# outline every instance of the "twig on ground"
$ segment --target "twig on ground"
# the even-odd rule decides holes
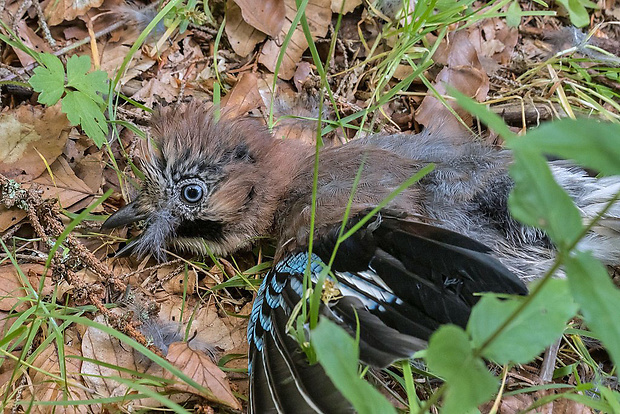
[[[55,40],[52,36],[49,28],[39,0],[33,0],[33,5],[36,11],[39,21],[39,25],[43,31],[46,40],[53,50],[57,50],[57,44]]]
[[[22,17],[31,4],[31,0],[21,0],[21,2],[17,10],[13,16],[12,25],[12,31],[15,33],[19,32],[17,27]]]
[[[545,350],[544,356],[539,375],[541,379],[542,383],[547,383],[551,381],[553,377],[553,373],[555,368],[555,364],[562,338],[561,337]]]
[[[18,206],[27,211],[29,220],[37,236],[41,238],[47,247],[51,248],[56,242],[52,240],[52,237],[58,238],[63,232],[64,228],[58,215],[58,209],[54,201],[42,200],[40,191],[33,185],[26,190],[0,173],[0,202],[7,208]],[[54,277],[64,277],[75,289],[75,301],[86,300],[95,307],[105,316],[112,327],[126,334],[158,355],[163,356],[160,350],[149,342],[145,336],[137,329],[134,323],[114,314],[106,308],[101,300],[106,290],[103,283],[87,284],[74,272],[65,266],[65,261],[58,249],[51,261]],[[110,286],[117,291],[125,291],[128,287],[118,278],[83,245],[73,235],[68,235],[65,240],[69,247],[69,254],[78,260],[101,277],[106,285]]]

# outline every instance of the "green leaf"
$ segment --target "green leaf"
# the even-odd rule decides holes
[[[39,56],[44,65],[33,69],[34,75],[30,78],[29,83],[35,91],[39,92],[38,102],[48,106],[54,106],[62,96],[64,92],[65,73],[63,65],[59,58],[49,53],[44,53]]]
[[[549,154],[573,160],[580,165],[594,169],[605,175],[615,175],[620,174],[620,125],[611,123],[602,122],[591,119],[582,119],[574,120],[566,118],[552,123],[547,123],[529,132],[525,137],[508,143],[511,148],[516,149],[528,147]]]
[[[361,414],[384,413],[396,413],[394,407],[373,387],[359,376],[358,372],[359,350],[355,340],[336,324],[325,318],[322,318],[315,329],[311,331],[311,342],[319,361],[334,384],[338,389],[353,405],[356,411]]]
[[[506,16],[506,21],[509,26],[514,27],[518,27],[521,21],[522,10],[517,0],[514,0],[510,5],[507,11]]]
[[[581,215],[564,189],[555,182],[549,167],[543,156],[531,147],[516,148],[513,152],[515,161],[510,169],[510,173],[515,182],[515,186],[509,197],[508,202],[511,214],[517,219],[525,224],[545,230],[555,244],[560,250],[565,249],[573,243],[582,231]]]
[[[577,304],[572,300],[567,282],[563,280],[551,279],[519,314],[483,351],[483,356],[496,362],[501,365],[512,363],[524,364],[532,360],[563,333],[566,323],[577,311]],[[490,294],[483,297],[473,308],[468,324],[467,329],[472,338],[472,342],[476,348],[480,348],[486,341],[527,298],[523,296],[512,297],[503,301]]]
[[[572,24],[577,27],[583,27],[588,25],[590,21],[588,13],[582,1],[578,0],[557,0],[568,12]]]
[[[610,404],[611,408],[610,412],[620,413],[620,395],[617,391],[613,391],[609,388],[604,386],[599,388],[600,395]]]
[[[499,382],[487,369],[486,365],[482,359],[474,356],[472,347],[465,332],[459,327],[452,325],[444,325],[431,336],[427,350],[426,359],[429,369],[434,373],[442,377],[446,382],[448,387],[443,406],[442,413],[464,413],[472,410],[492,397],[498,388]]]
[[[62,110],[67,116],[72,125],[80,125],[84,131],[94,142],[100,148],[105,141],[108,130],[106,118],[101,109],[88,95],[80,91],[68,91],[62,102]]]
[[[74,55],[67,60],[67,86],[74,88],[88,96],[92,100],[99,105],[104,105],[104,100],[98,93],[104,93],[108,91],[107,80],[108,80],[107,73],[99,70],[87,73],[90,69],[91,65],[90,57],[85,55],[80,56]]]
[[[574,298],[580,306],[588,326],[602,341],[616,365],[620,365],[620,324],[618,324],[618,313],[620,309],[620,290],[614,285],[602,264],[589,253],[579,252],[566,260],[565,267],[569,285]]]

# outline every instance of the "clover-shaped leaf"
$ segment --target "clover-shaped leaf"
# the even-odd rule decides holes
[[[35,91],[40,93],[38,98],[38,102],[48,106],[52,106],[58,102],[64,93],[65,73],[63,65],[59,58],[49,53],[44,53],[39,56],[44,66],[40,66],[34,69],[34,75],[30,78],[29,83]]]

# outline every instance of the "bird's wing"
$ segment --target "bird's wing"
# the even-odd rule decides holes
[[[296,267],[300,254],[287,258],[276,265],[263,281],[259,290],[253,306],[248,327],[248,339],[250,346],[249,358],[250,362],[250,396],[249,407],[250,413],[262,414],[279,413],[291,414],[296,413],[341,413],[354,412],[352,406],[338,391],[319,364],[310,365],[296,340],[289,336],[286,329],[292,311],[303,296],[303,270],[301,274]]]
[[[476,241],[450,231],[383,213],[368,221],[355,233],[339,244],[328,278],[336,290],[333,299],[322,305],[321,312],[353,334],[360,328],[360,360],[375,367],[384,367],[399,359],[405,359],[424,347],[432,332],[442,324],[451,323],[465,327],[472,307],[478,301],[478,292],[494,292],[510,294],[527,294],[524,284],[498,261],[489,255],[489,249]],[[345,412],[352,409],[327,377],[320,365],[309,366],[295,339],[286,334],[286,326],[291,312],[304,295],[303,278],[308,262],[308,251],[301,249],[279,261],[265,279],[255,302],[248,329],[248,337],[251,347],[251,404],[254,412]],[[314,283],[329,261],[337,244],[340,226],[336,226],[315,240],[310,272]],[[349,229],[365,216],[361,214],[350,220]]]

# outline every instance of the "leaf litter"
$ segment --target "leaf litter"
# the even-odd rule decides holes
[[[263,258],[248,251],[235,255],[235,264],[177,261],[159,266],[153,260],[115,259],[111,257],[132,233],[125,229],[108,234],[98,232],[102,212],[111,213],[135,193],[139,178],[135,171],[140,162],[139,138],[127,129],[112,140],[99,121],[87,125],[75,110],[83,108],[80,100],[66,103],[73,128],[59,104],[46,108],[9,90],[0,114],[1,231],[10,253],[36,291],[44,274],[42,297],[50,298],[54,289],[58,298],[71,307],[91,307],[85,314],[100,326],[75,324],[67,328],[63,353],[52,341],[40,346],[55,328],[48,323],[26,350],[16,341],[6,350],[12,355],[25,354],[31,368],[19,370],[11,357],[0,366],[2,392],[11,392],[28,383],[16,401],[96,400],[90,405],[63,406],[65,412],[92,412],[161,407],[161,401],[151,398],[121,398],[131,392],[126,382],[146,373],[162,380],[159,384],[147,385],[180,403],[197,402],[205,409],[242,408],[234,391],[247,392],[244,374],[222,368],[217,362],[228,354],[246,354],[245,328],[254,289],[241,283],[218,288],[222,282],[253,278],[244,272]],[[249,115],[271,121],[275,135],[314,144],[320,79],[301,26],[293,30],[279,68],[276,63],[296,13],[295,0],[246,1],[232,0],[211,3],[214,22],[167,33],[161,22],[132,57],[119,82],[121,94],[149,108],[194,98],[209,101],[220,98],[224,116]],[[444,96],[448,85],[482,102],[491,101],[491,108],[503,115],[515,131],[564,112],[560,102],[553,99],[554,89],[539,80],[548,75],[531,68],[576,42],[561,45],[548,34],[562,33],[567,17],[517,16],[518,29],[499,17],[487,18],[459,30],[456,23],[449,27],[433,56],[434,63],[424,74],[435,90]],[[403,59],[387,83],[381,83],[381,58],[390,52],[396,35],[385,28],[398,26],[398,8],[387,1],[371,6],[360,1],[318,0],[307,3],[306,19],[319,56],[327,57],[340,9],[344,14],[333,48],[334,53],[325,70],[336,104],[323,114],[328,121],[356,113],[376,103],[374,92],[379,85],[386,92],[413,72],[413,67]],[[18,31],[20,40],[35,51],[57,53],[64,64],[81,55],[78,78],[85,80],[90,74],[86,56],[113,79],[142,30],[157,12],[153,5],[126,5],[117,0],[86,2],[43,2],[43,18],[37,15],[36,7],[21,0],[7,0],[0,9],[0,18]],[[438,127],[460,137],[470,128],[492,141],[495,137],[455,104],[438,100],[421,81],[414,80],[407,89],[366,116],[375,131],[410,131]],[[5,252],[0,262],[0,332],[9,333],[19,315],[37,303]],[[559,391],[545,390],[502,397],[497,412],[517,413],[548,397],[545,412],[591,412],[589,408],[572,400],[552,398]],[[116,329],[162,356],[210,392],[201,394],[108,333],[108,329]],[[6,46],[0,73],[4,80],[29,79],[37,60],[17,47]],[[579,360],[574,337],[564,338],[557,363],[575,366],[575,371],[556,381],[571,385],[600,373]],[[68,85],[48,69],[38,99],[51,102],[80,89],[99,100],[102,90],[88,91],[89,82]],[[44,266],[51,246],[74,217],[110,189],[115,193],[75,228],[65,243],[69,248],[56,252],[47,271]],[[540,384],[538,365],[514,366],[506,375],[506,391]],[[602,82],[610,90],[618,90],[618,77],[591,67],[581,67],[561,75],[573,83],[577,75]],[[119,129],[123,121],[143,130],[149,113],[124,100],[118,107]],[[595,28],[592,41],[617,54],[618,25],[605,25]],[[325,137],[327,145],[338,145],[358,134],[359,119]],[[606,6],[591,13],[596,22],[618,19],[617,8]],[[84,134],[102,133],[110,148],[99,149]],[[162,21],[169,25],[176,16],[190,16],[197,11],[185,5]],[[599,104],[616,117],[619,109],[607,100]],[[426,33],[424,42],[433,46],[439,32]],[[539,10],[537,4],[520,2],[521,11]],[[430,380],[419,396],[426,399],[434,386]],[[114,403],[96,402],[103,396],[120,398]],[[240,359],[224,366],[242,368],[246,363]],[[90,42],[78,43],[86,36],[95,36]],[[47,412],[45,406],[35,405],[35,410]],[[111,312],[103,303],[117,306]],[[595,341],[587,346],[596,353]],[[100,312],[93,319],[92,307]],[[480,407],[485,413],[493,407]]]

